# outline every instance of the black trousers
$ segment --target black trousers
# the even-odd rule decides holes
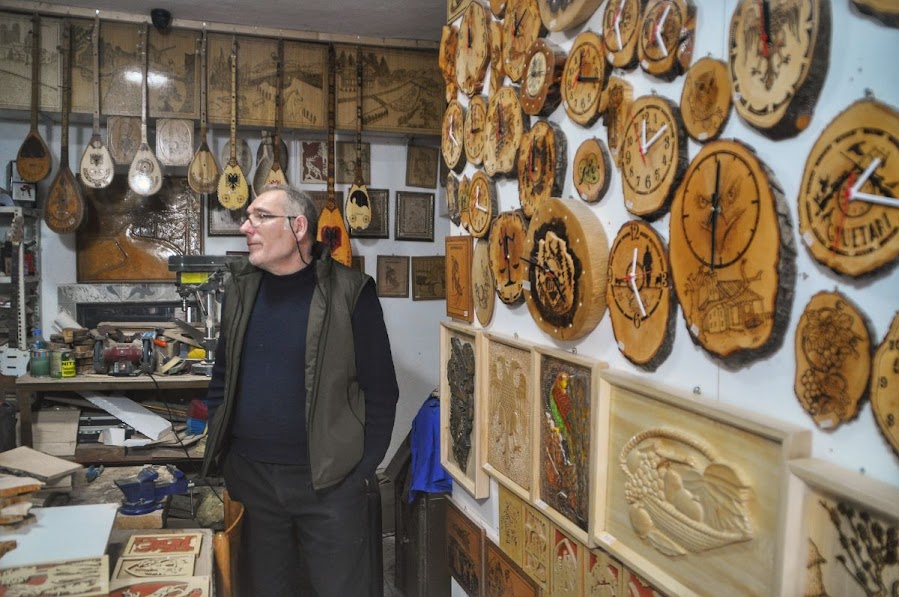
[[[224,463],[223,471],[226,485],[231,496],[245,505],[238,569],[240,597],[296,596],[325,597],[368,597],[375,578],[380,579],[380,574],[373,574],[367,492],[368,480],[350,477],[339,485],[317,492],[313,489],[309,469],[305,467],[254,462],[231,449]]]

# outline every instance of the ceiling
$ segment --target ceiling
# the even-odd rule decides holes
[[[178,20],[201,22],[210,21],[220,24],[232,24],[281,30],[293,30],[376,38],[397,38],[415,40],[439,41],[441,28],[446,21],[446,0],[325,0],[320,4],[307,0],[194,0],[187,2],[181,0],[157,0],[150,2],[139,0],[67,0],[57,4],[94,9],[103,10],[149,16],[151,8],[162,8],[170,11],[174,20],[173,26],[178,27]]]

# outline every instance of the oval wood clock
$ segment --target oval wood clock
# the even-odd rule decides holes
[[[671,80],[686,71],[692,60],[695,26],[696,9],[691,0],[649,0],[644,10],[640,34],[638,38],[638,59],[641,67],[645,72],[665,80]]]
[[[503,57],[503,26],[502,22],[492,20],[490,24],[491,34],[490,42],[491,46],[491,53],[490,70],[491,74],[490,83],[490,95],[495,94],[504,83],[505,75],[505,69]]]
[[[468,193],[468,229],[472,236],[481,238],[489,233],[490,226],[497,212],[497,197],[495,184],[483,171],[477,171],[472,177]]]
[[[443,118],[441,133],[441,150],[444,161],[450,170],[457,172],[461,172],[465,165],[463,158],[463,136],[465,117],[464,107],[455,98],[449,102]]]
[[[899,312],[897,312],[883,341],[876,350],[872,365],[870,397],[875,419],[882,433],[891,446],[894,452],[899,456]]]
[[[579,26],[591,17],[601,4],[603,0],[538,0],[541,18],[549,31],[565,31]]]
[[[632,106],[630,119],[624,129],[620,153],[625,205],[630,213],[650,219],[656,218],[665,212],[687,166],[687,143],[678,108],[673,102],[661,96],[652,95],[639,98]]]
[[[459,226],[461,222],[460,218],[459,199],[459,192],[460,180],[451,172],[447,174],[446,183],[446,196],[449,218],[454,225]]]
[[[557,108],[561,100],[560,83],[567,55],[556,46],[543,39],[537,39],[529,50],[526,60],[527,66],[521,88],[521,102],[523,111],[527,114],[532,115],[548,116]]]
[[[610,0],[603,15],[603,40],[606,50],[607,59],[611,65],[620,68],[629,69],[635,67],[637,63],[637,46],[646,0]]]
[[[528,127],[515,88],[508,86],[504,86],[490,98],[487,115],[486,144],[484,154],[484,169],[489,176],[499,175],[515,176],[516,168],[516,158],[523,134]]]
[[[585,31],[576,37],[563,70],[561,89],[562,103],[570,119],[583,126],[590,126],[605,109],[604,101],[607,97],[604,93],[608,79],[608,71],[604,57],[605,51],[600,37],[592,31]]]
[[[729,118],[732,107],[730,81],[727,75],[727,65],[722,61],[709,57],[705,57],[696,62],[689,70],[686,75],[680,101],[680,108],[685,130],[692,139],[702,143],[715,139],[720,135]]]
[[[649,370],[655,370],[669,355],[673,345],[674,323],[674,300],[670,280],[670,267],[665,245],[660,235],[647,223],[640,221],[631,221],[622,226],[614,242],[609,256],[608,279],[606,295],[613,330],[619,349],[628,360]]]
[[[812,149],[806,163],[798,199],[800,237],[816,260],[839,273],[854,276],[866,274],[895,262],[899,249],[899,112],[882,103],[867,99],[856,102],[834,119],[821,134]]]
[[[525,298],[530,314],[541,329],[558,340],[575,340],[591,332],[599,322],[606,308],[606,279],[609,249],[607,239],[601,223],[586,205],[577,201],[551,198],[539,206],[530,222],[523,260],[527,262],[529,288],[525,288]]]
[[[589,203],[595,203],[604,197],[609,187],[611,179],[611,159],[604,143],[596,138],[589,138],[581,144],[574,157],[573,168],[574,187],[581,199]]]
[[[525,74],[527,53],[534,42],[546,33],[539,11],[536,0],[508,0],[505,18],[503,24],[503,58],[505,74],[514,82],[520,82]]]
[[[485,8],[479,2],[472,2],[466,9],[460,23],[456,64],[456,73],[458,85],[462,92],[470,96],[478,93],[482,90],[485,76],[490,56],[490,19]]]
[[[476,95],[471,98],[464,120],[464,148],[466,157],[469,163],[476,166],[482,164],[486,137],[486,124],[487,102],[483,95]]]
[[[469,227],[469,220],[470,214],[469,210],[470,198],[470,190],[471,182],[468,176],[463,175],[459,182],[458,193],[458,202],[460,217],[460,226],[467,231]]]
[[[830,0],[740,0],[731,19],[729,35],[729,71],[736,111],[746,122],[771,138],[778,139],[794,136],[808,126],[828,69],[829,49],[831,30]]]
[[[864,317],[848,299],[838,292],[820,292],[812,297],[799,320],[795,336],[796,368],[794,390],[800,403],[820,428],[830,430],[855,417],[858,412],[859,403],[867,393],[871,364],[871,341],[868,325]]]
[[[517,304],[523,300],[522,284],[527,274],[526,264],[520,259],[525,255],[524,250],[527,232],[527,223],[521,210],[501,212],[491,227],[489,239],[489,255],[491,267],[496,284],[496,291],[497,295],[503,303],[511,305]]]
[[[560,127],[545,120],[539,120],[528,133],[524,133],[518,156],[518,183],[519,197],[525,217],[532,217],[537,207],[552,196],[560,193],[565,179],[567,159],[567,145],[565,137]]]
[[[687,327],[694,341],[715,356],[740,363],[774,350],[782,339],[790,309],[795,275],[795,256],[787,210],[782,191],[768,169],[748,147],[739,142],[718,140],[704,146],[691,163],[672,205],[670,223],[670,258],[674,284]]]
[[[450,25],[444,25],[442,29],[441,37],[438,54],[438,65],[442,74],[445,84],[445,94],[447,103],[455,99],[458,91],[458,84],[456,74],[456,62],[458,50],[458,29]]]
[[[488,325],[493,317],[496,299],[495,282],[490,263],[489,254],[489,242],[485,240],[477,240],[475,244],[472,267],[472,283],[473,287],[475,315],[482,326]]]

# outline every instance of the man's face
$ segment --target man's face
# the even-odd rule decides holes
[[[246,237],[250,263],[266,271],[281,275],[295,271],[297,263],[299,263],[297,242],[293,229],[294,218],[276,217],[267,218],[263,216],[286,216],[286,196],[283,191],[268,191],[259,195],[249,206],[247,210],[248,216],[254,216],[254,220],[261,217],[257,227],[248,219],[241,225],[240,230]]]

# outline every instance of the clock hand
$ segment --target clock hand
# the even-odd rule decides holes
[[[503,244],[504,260],[506,261],[507,265],[506,269],[507,273],[507,281],[505,285],[508,286],[513,285],[514,283],[511,278],[511,271],[512,267],[511,260],[511,256],[509,252],[509,241],[514,239],[514,237],[504,233],[503,238]],[[515,266],[517,269],[517,264]]]
[[[563,291],[555,273],[547,266],[535,260],[521,256],[519,259],[526,262],[539,269],[544,271],[546,275],[553,283],[557,291],[562,295]]]
[[[769,45],[770,41],[770,13],[768,0],[758,0],[759,9],[760,31],[760,38],[762,53],[765,58],[769,58],[770,49]]]
[[[626,277],[629,285],[632,290],[640,310],[642,316],[645,318],[647,314],[637,287],[636,280],[636,269],[638,254],[638,248],[634,248],[631,270]]]
[[[644,153],[645,153],[646,147],[646,120],[644,119],[641,123],[642,127],[641,132],[641,147]]]
[[[477,186],[475,193],[475,200],[474,205],[476,209],[481,211],[488,214],[488,210],[479,203],[480,190],[481,186]]]
[[[667,128],[667,122],[658,130],[656,132],[649,140],[645,145],[644,152],[648,151],[648,150],[658,139],[664,133]]]
[[[850,199],[855,199],[859,194],[860,188],[866,183],[873,173],[876,168],[880,165],[881,161],[879,157],[872,160],[872,161],[852,186],[849,192]]]
[[[660,33],[663,28],[671,9],[671,5],[667,4],[661,18],[657,24],[654,31],[654,36],[659,47],[662,52],[664,57],[668,57],[668,51]]]
[[[600,77],[590,76],[582,76],[577,80],[585,82],[596,82],[600,81]]]
[[[616,10],[613,22],[613,26],[615,31],[618,43],[618,48],[619,50],[623,49],[623,45],[620,33],[620,26],[621,14],[626,0],[621,0]]]
[[[853,171],[848,178],[849,187],[840,193],[841,198],[840,207],[841,207],[839,220],[837,224],[835,233],[832,241],[831,250],[835,252],[841,240],[845,219],[851,197],[851,189],[854,184],[857,173]]]
[[[712,199],[712,206],[710,215],[711,233],[711,247],[710,266],[713,271],[716,267],[715,263],[717,240],[717,225],[719,213],[719,208],[720,196],[719,192],[720,184],[720,161],[716,158],[715,188]]]
[[[645,157],[645,153],[642,141],[642,138],[638,140],[638,145],[639,153],[644,164],[646,163]],[[635,134],[636,135],[638,134],[636,121],[634,124]],[[644,128],[645,126],[645,120],[644,122]]]

